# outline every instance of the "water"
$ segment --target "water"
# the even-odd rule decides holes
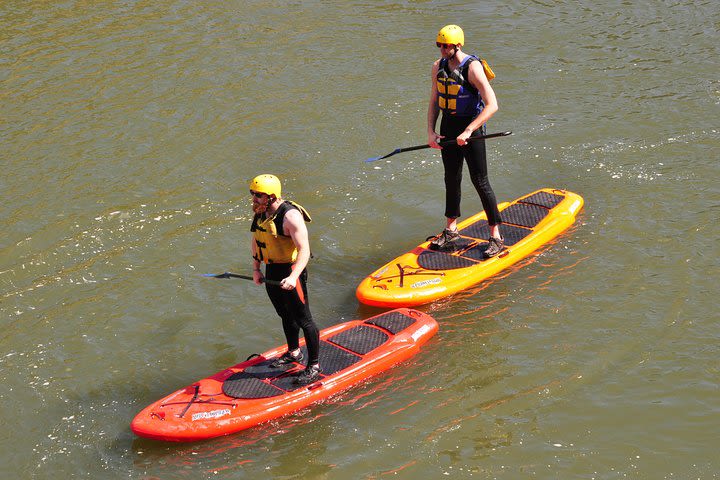
[[[718,190],[720,11],[714,2],[348,2],[331,6],[323,2],[161,2],[4,2],[0,7],[1,188],[0,291],[0,471],[6,478],[418,478],[716,478],[720,464],[715,453],[719,417],[717,345],[720,334],[712,286],[718,277]],[[437,153],[425,149],[367,165],[362,160],[425,141],[425,116],[435,33],[445,23],[459,23],[466,29],[467,50],[487,57],[499,77],[493,82],[501,106],[488,131],[513,130],[514,136],[488,141],[492,184],[500,201],[507,201],[544,186],[564,188],[584,195],[586,206],[575,227],[539,255],[469,292],[425,307],[441,324],[440,332],[419,356],[381,377],[310,409],[234,436],[191,445],[165,445],[134,438],[128,423],[142,407],[175,389],[284,341],[265,293],[248,282],[203,279],[199,273],[249,270],[247,180],[268,171],[284,179],[286,193],[313,213],[310,294],[314,314],[321,327],[378,312],[357,304],[353,288],[373,269],[443,227],[441,167]],[[466,180],[463,213],[469,216],[481,207]]]

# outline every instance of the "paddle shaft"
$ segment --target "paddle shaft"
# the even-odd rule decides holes
[[[480,140],[494,138],[503,136],[507,136],[513,133],[509,131],[504,132],[500,132],[483,135],[474,136],[470,136],[466,141]],[[452,139],[450,140],[444,140],[438,143],[441,146],[450,146],[457,145],[456,139]],[[430,146],[426,144],[425,148],[430,148]]]
[[[267,278],[262,278],[262,282],[271,285],[278,286],[282,285],[280,281],[265,279]],[[241,278],[250,280],[254,281],[254,278],[249,276],[237,274],[230,274],[231,277],[237,278]]]
[[[249,280],[254,281],[254,278],[251,276],[226,272],[222,274],[214,275],[208,275],[217,278],[236,278]],[[281,282],[275,280],[271,280],[263,278],[263,283],[267,283],[267,284],[276,286],[280,286]]]
[[[390,153],[380,157],[375,157],[367,159],[366,162],[370,162],[384,159],[399,153],[431,148],[430,144],[425,144],[423,145],[419,145],[397,149]],[[513,133],[508,131],[506,132],[501,132],[484,135],[471,136],[466,140],[469,141],[487,139],[510,135]],[[457,145],[456,140],[445,140],[438,143],[441,147]]]

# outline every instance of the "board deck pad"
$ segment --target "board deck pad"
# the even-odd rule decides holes
[[[509,203],[501,204],[499,208],[503,222],[499,227],[506,248],[496,257],[486,258],[485,252],[489,245],[490,229],[485,213],[481,212],[458,224],[460,237],[455,242],[455,251],[439,251],[429,250],[429,241],[396,258],[366,277],[357,288],[356,294],[360,302],[375,306],[388,307],[410,307],[430,302],[456,293],[476,284],[525,257],[554,238],[574,223],[576,214],[581,210],[584,202],[581,196],[568,191],[546,188],[531,193]]]
[[[267,397],[274,396],[282,393],[296,390],[304,387],[295,383],[295,375],[286,372],[294,372],[299,368],[304,368],[307,363],[305,359],[302,363],[289,364],[278,368],[269,367],[271,361],[264,362],[265,367],[261,369],[248,368],[243,371],[228,378],[223,384],[223,393],[234,398],[263,398],[261,391],[267,393]],[[358,362],[362,358],[325,341],[320,342],[319,362],[322,367],[321,377],[331,375]],[[302,350],[304,359],[308,358],[307,348],[303,345]],[[267,385],[271,388],[262,389],[257,383],[257,382]],[[269,382],[263,382],[266,378]]]
[[[265,398],[283,394],[285,391],[261,380],[261,379],[245,372],[238,372],[227,379],[223,384],[223,393],[229,397],[238,398]]]
[[[343,390],[385,370],[417,353],[422,345],[435,334],[438,328],[437,322],[425,313],[403,308],[380,314],[365,320],[356,320],[339,324],[320,331],[320,359],[321,378],[308,385],[297,385],[296,377],[306,366],[307,361],[291,363],[275,368],[270,365],[287,350],[287,346],[281,346],[260,355],[253,355],[246,361],[198,381],[155,402],[141,411],[130,424],[132,429],[138,436],[169,441],[194,441],[235,432],[295,411]],[[300,347],[307,360],[307,349],[302,338]]]
[[[535,227],[548,213],[549,209],[538,205],[532,204],[517,203],[509,206],[500,213],[504,224],[505,223],[530,228]]]
[[[321,341],[320,346],[319,359],[323,375],[331,375],[352,365],[360,360],[362,358],[354,354],[325,341]],[[307,359],[307,351],[305,348],[304,352]]]
[[[365,355],[386,342],[390,337],[381,330],[367,326],[358,326],[353,329],[341,332],[329,338],[331,342],[357,354]]]
[[[546,208],[551,209],[560,204],[565,197],[564,195],[556,194],[542,191],[530,195],[520,200],[521,203],[527,203],[542,206]]]
[[[384,314],[365,321],[365,323],[378,326],[388,331],[394,335],[399,333],[416,323],[415,319],[399,312],[390,312],[385,314]]]
[[[520,227],[506,223],[500,225],[499,229],[504,239],[506,246],[511,246],[518,242],[533,232],[531,229]],[[462,237],[469,237],[481,241],[486,242],[490,235],[490,230],[488,222],[484,220],[482,220],[458,231]]]
[[[270,365],[275,359],[269,359],[257,364],[249,366],[244,369],[244,372],[260,379],[274,378],[282,375],[286,371],[290,370],[295,367],[292,364],[279,367],[271,367]]]
[[[454,255],[450,253],[429,250],[425,250],[418,256],[417,261],[418,264],[421,268],[429,270],[444,270],[465,268],[476,264],[477,261],[458,255]]]

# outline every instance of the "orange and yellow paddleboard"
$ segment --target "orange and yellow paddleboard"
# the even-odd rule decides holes
[[[505,250],[495,257],[486,259],[484,254],[489,236],[489,228],[485,212],[481,212],[457,224],[460,235],[457,251],[444,252],[429,250],[429,240],[389,262],[365,278],[357,288],[356,295],[360,302],[368,305],[393,308],[414,306],[428,303],[462,291],[490,277],[521,260],[552,240],[572,225],[584,202],[581,196],[565,190],[545,188],[524,196],[512,202],[499,205],[503,221],[500,230],[505,240]]]

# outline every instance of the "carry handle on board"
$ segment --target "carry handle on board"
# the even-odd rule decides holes
[[[418,150],[422,149],[431,148],[429,144],[420,145],[409,147],[399,148],[383,156],[369,158],[365,160],[366,163],[384,159],[399,153]],[[469,137],[467,141],[493,138],[511,135],[512,131],[507,131],[505,132],[501,132],[484,135],[478,135]],[[438,143],[441,147],[447,146],[456,145],[456,140],[445,140]]]

